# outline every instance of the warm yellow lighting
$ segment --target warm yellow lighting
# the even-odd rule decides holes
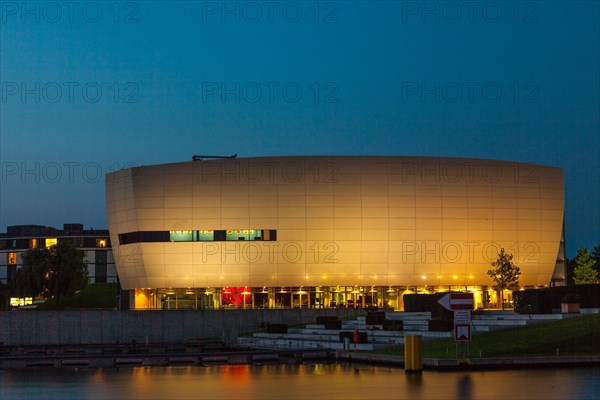
[[[7,261],[8,259],[7,263],[10,265],[16,265],[17,263],[17,253],[15,252],[10,252],[9,254],[8,252]]]
[[[57,244],[57,238],[46,238],[45,241],[45,247],[48,248]]]
[[[454,274],[453,279],[457,279],[457,276],[455,275]]]
[[[468,277],[471,279],[473,279],[473,276],[471,275]]]
[[[27,298],[10,298],[10,305],[13,307],[18,307],[28,305],[32,305],[33,303],[33,298],[29,297],[25,297]]]
[[[426,279],[426,276],[424,275],[423,274],[421,278],[423,279]]]

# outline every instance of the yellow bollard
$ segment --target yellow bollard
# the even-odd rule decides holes
[[[405,373],[410,374],[414,373],[418,374],[422,373],[421,339],[423,339],[419,334],[414,336],[405,336],[404,341],[405,365]]]

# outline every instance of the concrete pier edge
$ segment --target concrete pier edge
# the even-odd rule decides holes
[[[423,369],[443,371],[444,370],[481,370],[504,369],[554,367],[568,367],[577,366],[600,367],[600,355],[581,356],[543,356],[480,358],[456,359],[445,359],[423,358]],[[389,355],[369,353],[355,352],[339,350],[336,355],[336,359],[361,363],[380,365],[390,365],[404,368],[404,357]]]

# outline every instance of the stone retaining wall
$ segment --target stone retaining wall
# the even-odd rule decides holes
[[[22,311],[0,312],[0,342],[7,346],[32,345],[89,344],[128,343],[134,340],[140,343],[181,343],[200,339],[215,338],[233,344],[239,334],[260,330],[263,323],[285,323],[289,324],[314,323],[318,315],[334,315],[340,318],[351,317],[365,314],[364,309],[340,309],[222,310],[174,311],[123,311],[101,310],[43,311]]]

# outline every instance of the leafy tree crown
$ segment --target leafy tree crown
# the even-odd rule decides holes
[[[498,258],[490,264],[494,267],[486,272],[501,290],[515,288],[519,286],[519,276],[521,275],[520,268],[513,263],[513,255],[505,252],[503,247],[498,254]]]
[[[575,260],[576,266],[574,269],[574,280],[575,284],[592,284],[598,282],[598,273],[594,267],[596,264],[596,260],[590,256],[589,251],[583,246],[578,250],[578,254]]]

